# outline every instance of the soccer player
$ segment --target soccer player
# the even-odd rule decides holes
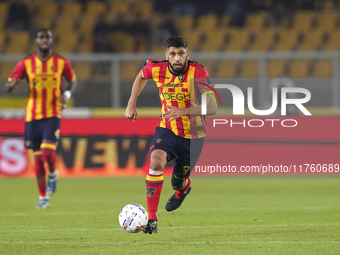
[[[146,179],[147,205],[149,213],[149,217],[148,224],[144,227],[143,232],[151,234],[157,232],[157,213],[160,196],[163,184],[163,170],[168,161],[174,160],[175,164],[173,169],[171,182],[172,188],[176,191],[168,201],[165,207],[167,211],[172,211],[180,207],[185,198],[191,190],[190,172],[196,163],[202,150],[205,134],[205,123],[201,111],[201,105],[199,105],[200,95],[200,87],[206,91],[211,85],[209,74],[205,68],[199,64],[189,60],[190,53],[188,49],[187,41],[183,38],[179,36],[169,38],[166,42],[165,60],[161,61],[150,59],[145,62],[144,66],[137,76],[134,82],[130,98],[124,115],[135,122],[137,115],[136,101],[139,95],[145,86],[148,79],[152,79],[156,82],[159,92],[162,113],[161,118],[151,145],[150,165],[150,169]],[[212,97],[207,96],[207,115],[212,115],[217,112],[217,108]]]
[[[25,129],[24,139],[26,148],[33,149],[35,164],[35,170],[39,194],[39,202],[37,208],[46,209],[49,205],[49,196],[55,192],[57,187],[58,172],[55,168],[56,154],[56,149],[59,138],[61,113],[70,97],[77,83],[75,74],[69,61],[57,54],[53,53],[52,48],[53,39],[51,30],[42,28],[36,31],[35,36],[35,43],[37,47],[37,51],[19,61],[16,66],[5,85],[5,89],[10,92],[25,78],[27,81],[29,89],[26,106]],[[48,185],[46,188],[46,174],[44,165],[46,161],[48,168]],[[63,76],[69,83],[64,87],[62,83]]]

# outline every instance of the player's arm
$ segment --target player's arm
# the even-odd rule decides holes
[[[22,80],[26,75],[26,70],[24,62],[24,60],[22,60],[18,62],[15,68],[5,84],[5,89],[7,92],[11,92]]]
[[[134,121],[136,120],[138,112],[136,107],[136,103],[139,96],[141,92],[144,88],[147,82],[147,79],[143,78],[143,76],[142,69],[137,75],[133,84],[131,93],[127,106],[125,113],[125,116],[130,119]]]
[[[171,106],[167,105],[168,111],[163,114],[162,117],[164,119],[168,119],[171,121],[177,118],[179,118],[186,115],[189,116],[201,116],[202,114],[201,109],[201,105],[196,106],[187,108],[178,108],[174,106]],[[218,107],[217,106],[214,101],[210,96],[207,96],[207,114],[205,115],[215,115],[217,112]]]
[[[71,66],[71,64],[66,58],[65,60],[63,72],[62,74],[64,75],[67,81],[67,84],[62,96],[60,98],[60,102],[62,106],[63,110],[66,106],[67,101],[71,98],[73,92],[76,87],[77,83],[77,81],[75,73]]]
[[[5,84],[5,89],[7,92],[11,92],[21,81],[20,79],[12,78],[12,80],[11,78],[9,82],[8,80]]]
[[[64,92],[63,91],[63,95],[64,96],[60,97],[60,101],[64,109],[66,106],[67,101],[71,98],[72,94],[76,87],[77,83],[77,79],[76,78],[72,81],[68,81],[67,87],[66,88]]]

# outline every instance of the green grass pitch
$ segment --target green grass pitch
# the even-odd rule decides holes
[[[170,178],[165,178],[159,209],[159,230],[157,234],[147,235],[142,233],[130,234],[121,229],[118,222],[118,215],[122,207],[130,203],[139,203],[146,207],[144,178],[78,178],[60,179],[57,193],[50,198],[50,208],[43,210],[36,209],[38,198],[34,179],[8,178],[0,180],[0,254],[215,254],[340,254],[340,178],[193,178],[192,180],[192,191],[180,208],[172,213],[166,212],[164,208],[166,201],[172,194]]]

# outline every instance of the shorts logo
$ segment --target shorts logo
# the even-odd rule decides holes
[[[156,139],[156,142],[159,143],[164,139]]]
[[[27,140],[26,142],[25,140],[25,146],[28,147],[31,145],[31,141]]]
[[[155,194],[156,189],[154,188],[146,188],[147,196],[148,197],[150,198],[154,196]]]
[[[60,134],[60,129],[57,129],[54,134],[57,140],[58,138],[59,140]]]

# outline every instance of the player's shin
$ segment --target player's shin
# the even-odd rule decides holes
[[[147,200],[147,204],[149,215],[149,219],[152,219],[157,220],[157,213],[159,202],[164,180],[163,173],[164,172],[157,171],[150,170],[146,178],[146,186]]]
[[[43,143],[41,144],[41,148],[43,155],[43,156],[48,165],[49,173],[53,174],[54,170],[55,172],[56,153],[56,146],[55,144],[47,143]]]
[[[35,167],[35,171],[37,179],[37,182],[39,193],[40,198],[44,198],[47,197],[46,192],[46,182],[45,177],[46,175],[44,167],[44,160],[42,151],[39,150],[34,152]]]

